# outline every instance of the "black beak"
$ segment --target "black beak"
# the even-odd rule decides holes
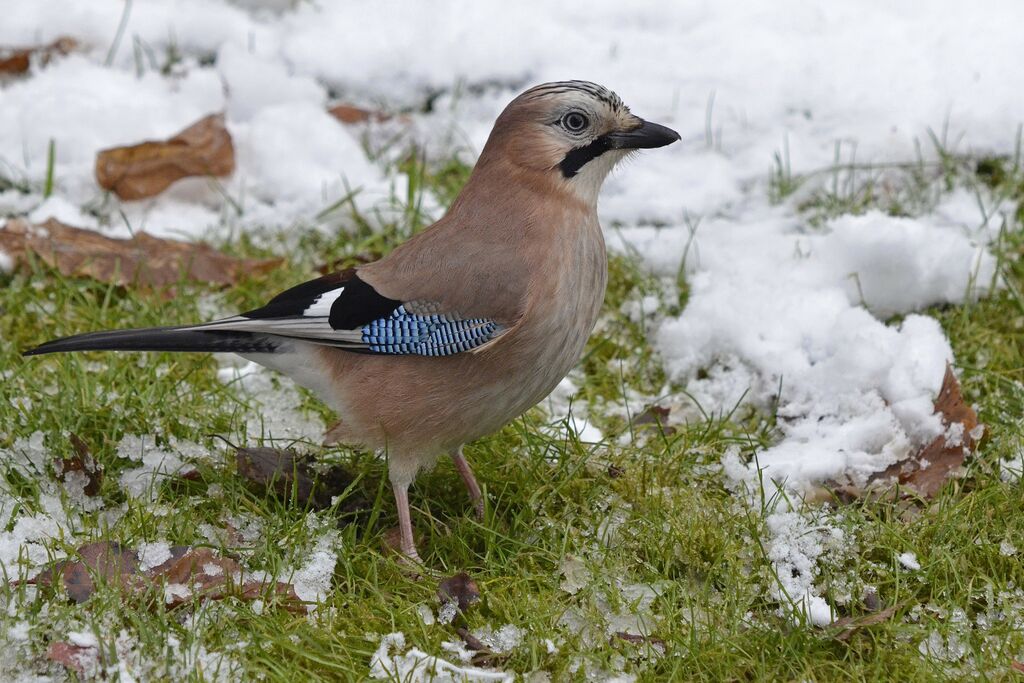
[[[641,125],[629,131],[613,133],[606,135],[612,149],[634,149],[663,147],[681,139],[680,135],[675,131],[665,126],[651,122],[641,120]]]

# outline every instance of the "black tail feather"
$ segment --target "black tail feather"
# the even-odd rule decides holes
[[[91,332],[53,340],[24,352],[22,356],[31,356],[61,352],[110,350],[115,351],[219,352],[252,353],[274,352],[281,342],[269,335],[235,331],[208,331],[192,328],[175,328],[169,327]]]

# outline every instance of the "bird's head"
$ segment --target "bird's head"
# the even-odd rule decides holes
[[[480,159],[482,165],[499,158],[510,162],[522,170],[543,175],[550,182],[573,193],[589,204],[596,204],[597,195],[605,178],[615,164],[637,149],[662,147],[680,139],[679,134],[670,128],[636,117],[615,93],[597,84],[584,81],[565,81],[542,84],[529,89],[512,101],[498,118]]]

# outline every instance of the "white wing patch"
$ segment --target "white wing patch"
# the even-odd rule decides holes
[[[312,304],[303,311],[303,316],[308,317],[329,317],[331,308],[335,302],[344,290],[344,286],[336,289],[325,292],[317,297]]]

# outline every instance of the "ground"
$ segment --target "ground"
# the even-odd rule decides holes
[[[122,680],[359,680],[371,675],[422,678],[435,655],[481,680],[505,674],[529,680],[1010,679],[1024,656],[1022,425],[1024,406],[1024,196],[1018,91],[993,79],[990,64],[1014,55],[1010,30],[971,37],[972,16],[920,17],[864,2],[855,13],[794,10],[787,21],[765,8],[666,12],[647,6],[626,19],[602,4],[593,15],[564,10],[540,34],[493,59],[485,43],[528,19],[510,10],[493,19],[443,9],[470,65],[431,49],[410,64],[352,34],[352,46],[332,41],[352,21],[351,12],[283,2],[284,14],[228,4],[136,3],[119,31],[121,7],[90,15],[25,8],[0,30],[0,46],[40,44],[76,30],[90,46],[0,86],[0,207],[5,215],[60,220],[120,237],[135,229],[209,241],[233,256],[284,258],[271,272],[247,274],[232,289],[185,281],[157,290],[66,277],[35,260],[4,274],[0,291],[0,460],[0,564],[8,580],[0,622],[3,679],[44,682],[74,676],[47,654],[54,641],[76,645],[86,665],[82,676]],[[485,519],[477,521],[448,461],[420,477],[410,492],[422,555],[439,577],[467,571],[482,598],[461,616],[437,598],[438,578],[410,573],[388,548],[388,532],[397,522],[382,460],[370,454],[319,445],[331,412],[288,381],[221,356],[150,354],[23,359],[19,352],[52,337],[95,329],[188,323],[255,307],[329,262],[339,268],[382,255],[441,214],[465,180],[493,117],[517,89],[595,60],[605,65],[581,74],[617,88],[636,113],[680,128],[683,144],[639,156],[610,181],[600,207],[612,254],[606,309],[581,363],[550,399],[500,432],[465,448],[487,495]],[[307,605],[297,611],[273,594],[166,606],[166,597],[101,583],[83,604],[23,580],[96,540],[115,542],[155,564],[173,546],[207,547],[237,559],[245,573],[290,583]],[[230,180],[188,180],[151,202],[121,202],[95,187],[91,169],[97,149],[170,135],[208,112],[222,109],[236,143],[240,167]],[[949,360],[986,430],[978,450],[933,499],[839,495],[934,436],[931,404]],[[292,447],[351,476],[326,507],[252,487],[238,470],[232,445]],[[87,496],[78,474],[60,474],[55,461],[73,455],[73,433],[104,468],[99,490]],[[345,128],[321,111],[340,100],[400,115],[384,122]],[[493,652],[464,665],[460,626]],[[379,36],[390,17],[368,9],[360,21]],[[652,44],[689,69],[647,62]],[[1013,26],[1013,8],[993,2],[998,24]],[[908,68],[906,83],[882,68],[895,60]],[[426,15],[397,23],[407,36]]]

